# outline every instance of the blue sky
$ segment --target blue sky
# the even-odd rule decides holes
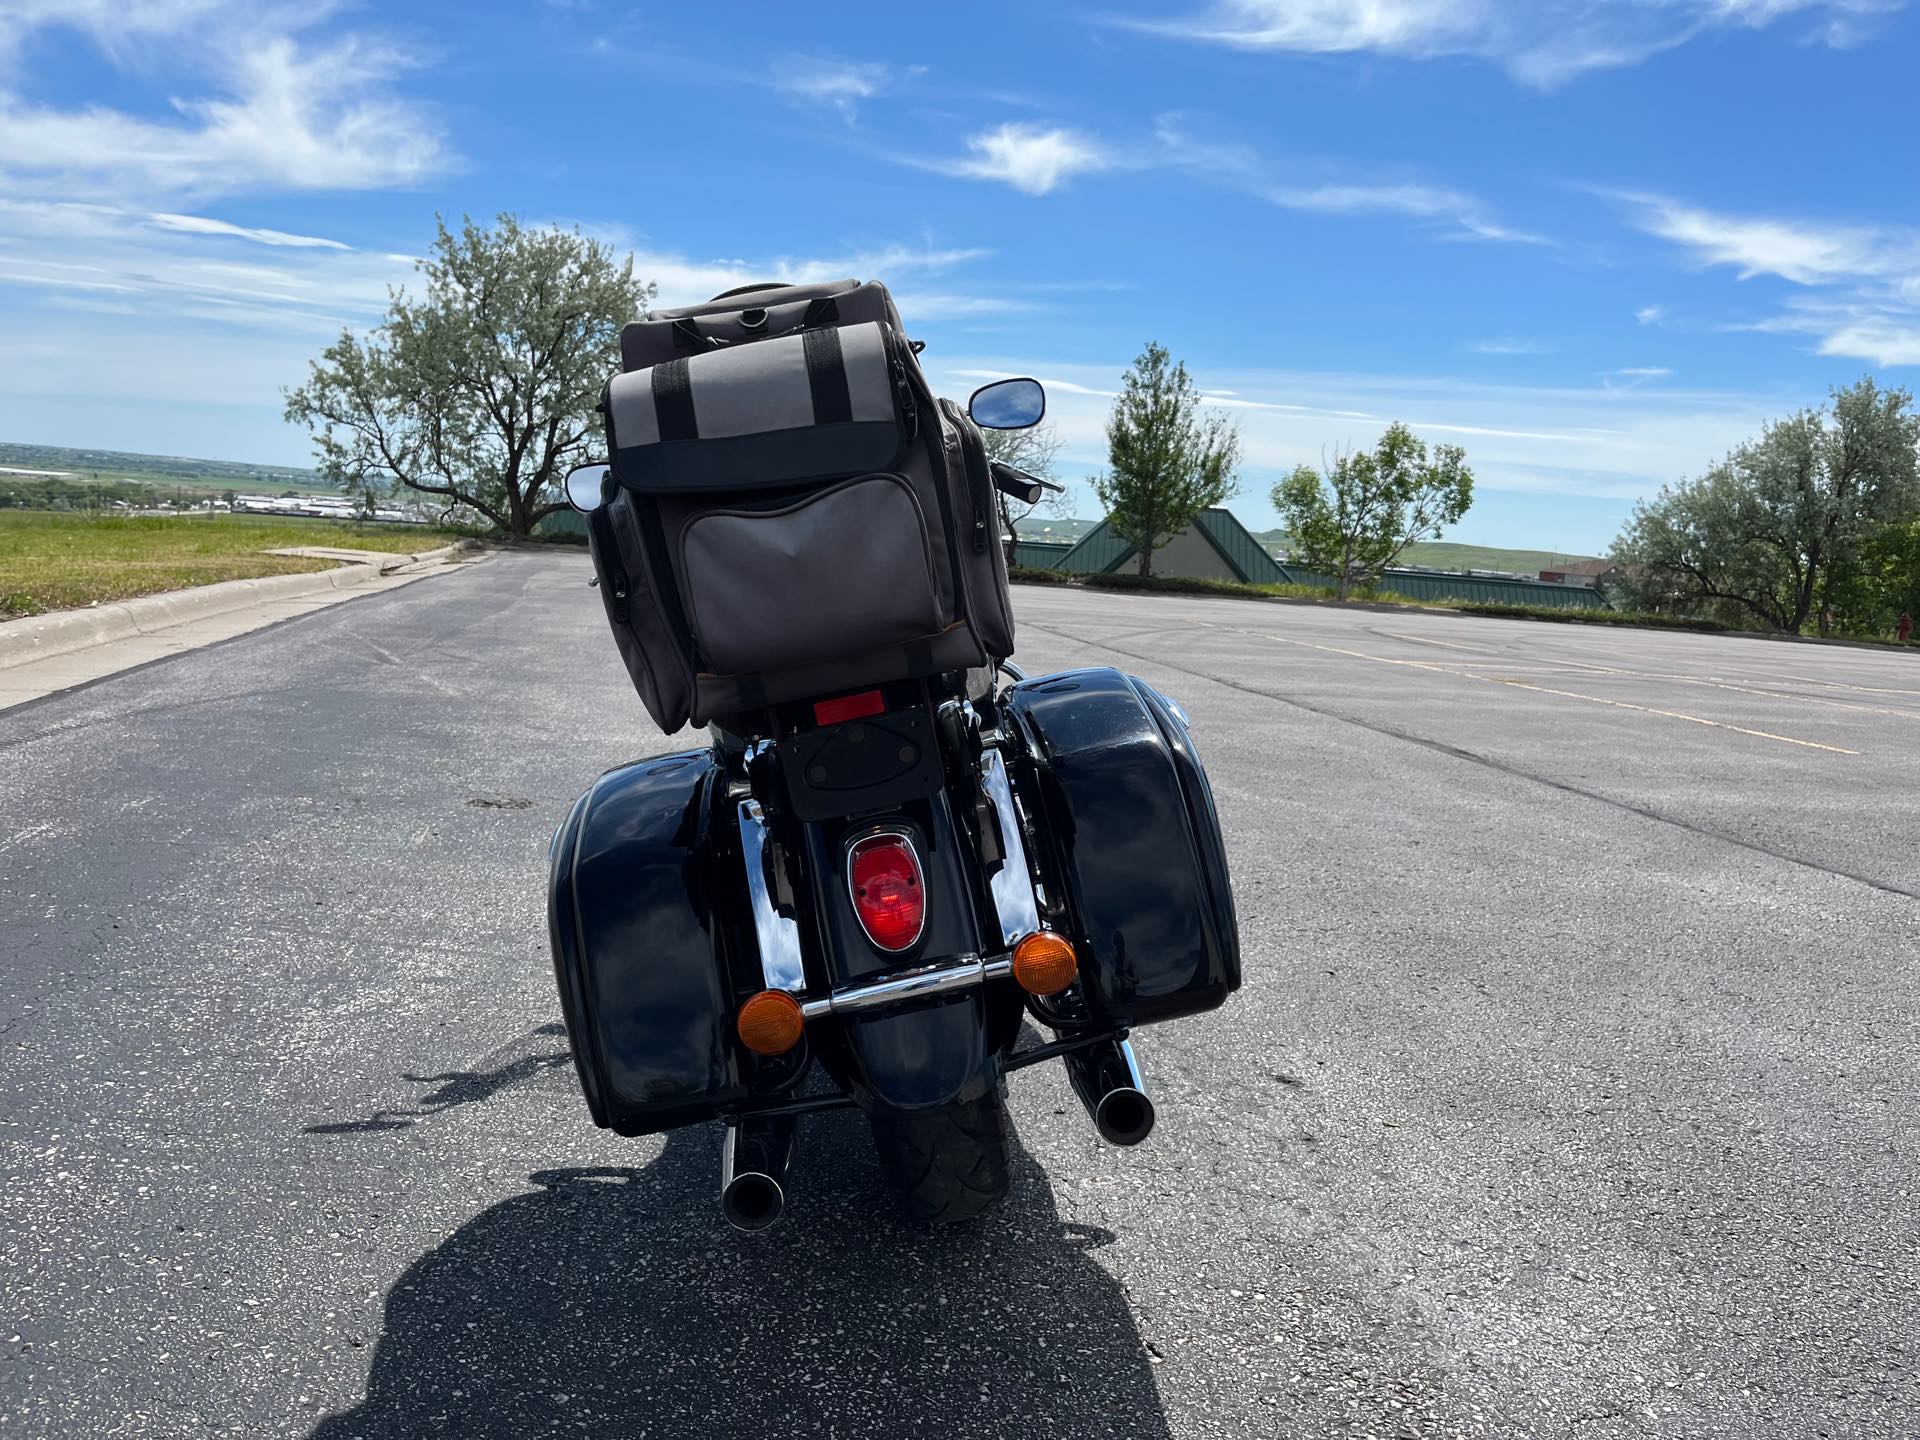
[[[1049,381],[1069,479],[1100,468],[1103,418],[1121,371],[1148,338],[1166,342],[1242,427],[1246,460],[1236,511],[1258,528],[1273,522],[1266,492],[1286,468],[1374,438],[1391,418],[1465,447],[1481,482],[1476,506],[1451,539],[1601,549],[1638,496],[1702,468],[1760,424],[1866,372],[1905,385],[1920,371],[1920,177],[1911,146],[1920,8],[1885,0],[1120,0],[1048,7],[835,5],[636,5],[597,0],[359,6],[183,0],[0,0],[0,438],[305,464],[307,441],[279,421],[279,395],[340,327],[370,324],[443,213],[564,221],[630,248],[669,304],[761,278],[880,277],[893,285],[937,387],[959,395],[988,375],[1031,372]]]

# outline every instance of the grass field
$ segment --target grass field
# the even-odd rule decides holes
[[[270,548],[323,545],[404,553],[434,548],[459,537],[453,532],[418,526],[367,525],[265,516],[220,515],[125,518],[0,509],[0,620],[221,581],[328,569],[330,562],[264,554]]]

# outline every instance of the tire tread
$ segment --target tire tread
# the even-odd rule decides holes
[[[1003,1100],[997,1091],[977,1101],[947,1106],[921,1115],[869,1117],[882,1172],[910,1218],[931,1227],[970,1220],[989,1210],[1005,1196],[1011,1184]]]

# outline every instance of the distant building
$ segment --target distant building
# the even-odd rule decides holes
[[[1282,563],[1224,507],[1203,510],[1192,526],[1155,551],[1152,573],[1161,577],[1201,578],[1255,584],[1296,584],[1329,589],[1334,580],[1290,561]],[[1606,603],[1591,582],[1576,584],[1470,573],[1392,569],[1383,574],[1378,589],[1418,600],[1463,600],[1497,604],[1544,605],[1574,608],[1604,607]],[[1137,569],[1137,550],[1103,521],[1070,548],[1022,538],[1016,548],[1016,562],[1024,567],[1084,575],[1131,573]]]
[[[1540,570],[1538,577],[1540,583],[1597,588],[1617,570],[1613,562],[1603,559],[1573,561],[1554,569]]]
[[[1154,551],[1152,571],[1159,576],[1214,579],[1250,583],[1287,583],[1288,576],[1278,562],[1229,510],[1219,506],[1202,511],[1191,527],[1173,537]],[[1048,567],[1079,574],[1111,573],[1137,569],[1137,548],[1114,532],[1104,520]]]

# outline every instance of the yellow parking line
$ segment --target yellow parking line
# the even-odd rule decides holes
[[[1618,700],[1564,691],[1495,676],[1469,675],[1468,677],[1514,687],[1683,721],[1831,753],[1858,756],[1858,751],[1717,721],[1696,716]]]
[[[1461,662],[1438,663],[1379,656],[1332,646],[1292,639],[1260,631],[1239,630],[1239,632],[1280,643],[1343,656],[1523,689],[1686,722],[1834,754],[1858,756],[1861,752],[1845,748],[1726,723],[1688,714],[1616,700],[1534,685],[1527,682],[1451,668]]]
[[[1778,679],[1789,682],[1819,686],[1825,688],[1836,688],[1861,693],[1901,696],[1920,700],[1920,690],[1892,687],[1865,686],[1842,682],[1781,674]]]
[[[1564,665],[1586,672],[1623,677],[1676,682],[1720,689],[1767,698],[1794,701],[1916,721],[1920,721],[1920,712],[1864,705],[1820,696],[1804,696],[1781,691],[1755,688],[1715,678],[1640,671],[1581,662],[1567,661]]]

